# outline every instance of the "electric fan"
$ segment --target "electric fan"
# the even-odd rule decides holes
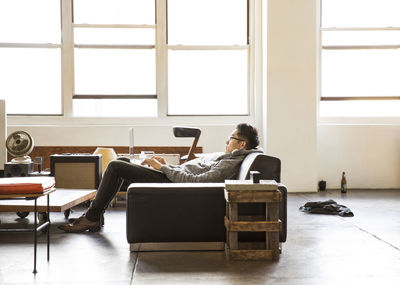
[[[10,134],[7,138],[6,143],[6,147],[9,154],[15,157],[11,161],[12,164],[28,164],[32,163],[32,159],[28,156],[31,152],[33,150],[34,144],[33,138],[25,131],[17,131]]]

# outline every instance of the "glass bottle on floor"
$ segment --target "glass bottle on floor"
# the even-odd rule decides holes
[[[345,174],[345,172],[342,172],[341,185],[341,193],[347,193],[347,182]]]

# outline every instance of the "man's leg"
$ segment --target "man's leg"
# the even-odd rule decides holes
[[[115,160],[110,162],[105,172],[96,195],[89,208],[86,213],[86,219],[93,221],[98,221],[103,213],[119,190],[124,180],[126,180],[132,183],[137,182],[151,182],[155,183],[160,182],[172,182],[162,173],[120,160]]]
[[[100,220],[103,213],[122,185],[123,180],[126,180],[130,182],[151,182],[155,183],[160,182],[171,182],[163,173],[132,164],[128,162],[120,160],[116,160],[111,162],[110,163],[105,172],[97,193],[89,208],[86,213],[77,219],[72,224],[60,225],[58,228],[66,232],[75,232],[75,233],[88,231],[100,231],[102,224]]]

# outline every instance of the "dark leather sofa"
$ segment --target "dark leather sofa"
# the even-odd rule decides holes
[[[224,183],[134,183],[129,186],[127,193],[127,221],[126,226],[127,240],[131,245],[131,251],[162,250],[191,250],[195,249],[208,250],[223,250],[223,244],[226,239],[226,233],[224,225],[224,220],[226,203],[224,196]],[[247,156],[242,163],[238,179],[249,179],[250,171],[260,171],[261,179],[277,181],[281,192],[281,199],[279,214],[282,225],[280,236],[280,242],[286,242],[287,226],[287,189],[280,181],[281,163],[279,159],[259,153],[254,153]],[[239,215],[265,215],[265,204],[239,204]],[[253,233],[239,233],[239,241],[259,241],[266,237],[264,233],[257,232]]]

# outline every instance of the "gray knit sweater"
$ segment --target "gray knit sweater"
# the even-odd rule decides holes
[[[246,149],[233,151],[232,153],[214,153],[202,156],[193,160],[187,162],[181,165],[165,165],[161,167],[161,171],[167,176],[167,178],[173,182],[223,182],[227,179],[235,179],[239,172],[242,161],[249,153],[258,152],[262,152],[262,149],[257,149],[247,150]]]

